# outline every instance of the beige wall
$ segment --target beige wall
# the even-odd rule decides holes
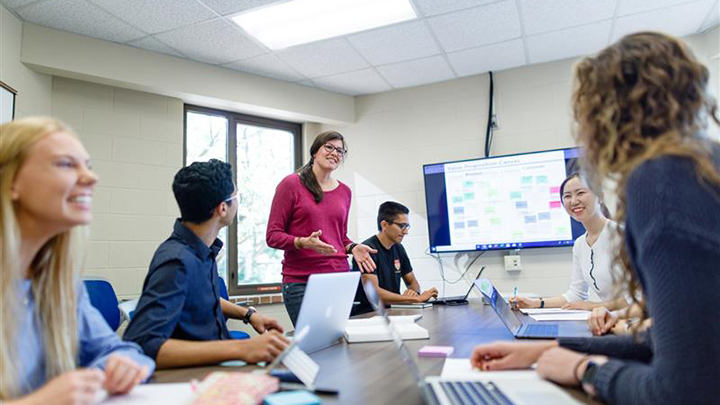
[[[34,72],[21,63],[22,35],[22,22],[9,12],[4,6],[0,6],[0,79],[18,92],[16,100],[15,113],[16,118],[35,115],[49,115],[51,108],[51,76]]]
[[[411,209],[411,232],[404,242],[422,287],[442,287],[439,266],[436,261],[425,253],[428,243],[423,180],[421,170],[423,164],[483,156],[488,93],[488,74],[356,98],[356,124],[344,126],[324,126],[320,129],[339,129],[348,139],[350,154],[338,177],[350,185],[355,195],[351,212],[351,235],[362,241],[376,232],[375,219],[378,205],[387,200],[395,200],[405,204]],[[572,67],[577,60],[565,60],[503,71],[495,74],[495,99],[500,128],[494,135],[492,155],[497,155],[574,146],[571,130],[570,100]],[[473,277],[481,265],[487,266],[484,275],[495,281],[499,290],[509,292],[516,284],[522,292],[533,292],[544,295],[563,293],[567,289],[571,268],[571,248],[525,249],[521,254],[523,270],[517,274],[504,271],[503,252],[485,253],[474,266]],[[699,59],[710,66],[712,78],[709,90],[717,96],[720,91],[717,87],[717,59],[710,58],[717,53],[717,29],[711,32],[687,39]],[[468,255],[445,255],[444,266],[447,280],[456,280],[468,261]],[[464,293],[469,283],[462,282],[446,286],[448,294]],[[718,137],[718,127],[711,127],[711,131]]]
[[[183,163],[183,102],[177,99],[73,80],[54,77],[52,89],[52,113],[72,126],[79,134],[92,157],[94,169],[100,177],[93,204],[94,217],[91,227],[91,240],[87,250],[86,275],[106,278],[111,282],[119,297],[126,298],[139,295],[152,256],[158,245],[170,235],[174,219],[179,215],[171,190],[173,176]]]

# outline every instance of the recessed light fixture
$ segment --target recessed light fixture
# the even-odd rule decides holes
[[[370,29],[412,19],[417,17],[409,0],[294,0],[242,13],[231,18],[234,22],[271,49],[280,49],[296,45]]]

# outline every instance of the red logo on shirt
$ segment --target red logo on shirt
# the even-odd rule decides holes
[[[396,270],[396,272],[399,272],[401,267],[400,261],[399,259],[395,259],[394,262],[394,266]]]

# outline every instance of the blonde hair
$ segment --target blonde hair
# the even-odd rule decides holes
[[[48,135],[59,132],[74,134],[66,125],[52,118],[34,117],[13,121],[0,126],[0,317],[0,337],[2,341],[0,348],[0,399],[9,399],[23,392],[23,381],[19,380],[20,360],[17,345],[18,320],[22,310],[19,304],[24,297],[19,296],[17,286],[22,281],[24,269],[20,268],[19,254],[21,246],[21,233],[16,216],[16,207],[11,198],[11,188],[33,145]],[[84,229],[76,227],[71,230],[55,235],[43,246],[32,260],[29,273],[36,304],[36,315],[42,326],[47,380],[76,367],[78,349],[77,324],[77,284],[79,280],[77,257],[83,239]]]
[[[617,178],[618,205],[615,220],[624,224],[627,206],[626,185],[632,171],[646,161],[664,156],[682,157],[692,162],[698,178],[703,185],[720,185],[720,176],[712,161],[713,143],[704,134],[709,117],[720,124],[716,114],[717,108],[715,101],[706,91],[708,80],[708,69],[697,61],[688,48],[678,39],[660,33],[642,32],[626,36],[597,55],[583,60],[576,67],[573,100],[574,117],[578,125],[577,140],[586,148],[586,159],[600,178]],[[644,318],[648,317],[644,296],[638,298],[641,289],[627,251],[624,227],[618,227],[620,250],[615,260],[624,268],[624,281],[633,300],[643,311]]]

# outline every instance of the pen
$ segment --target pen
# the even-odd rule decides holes
[[[513,309],[517,309],[518,305],[517,300],[518,291],[518,287],[516,286],[515,285],[514,291],[514,295],[512,303],[512,307]]]

